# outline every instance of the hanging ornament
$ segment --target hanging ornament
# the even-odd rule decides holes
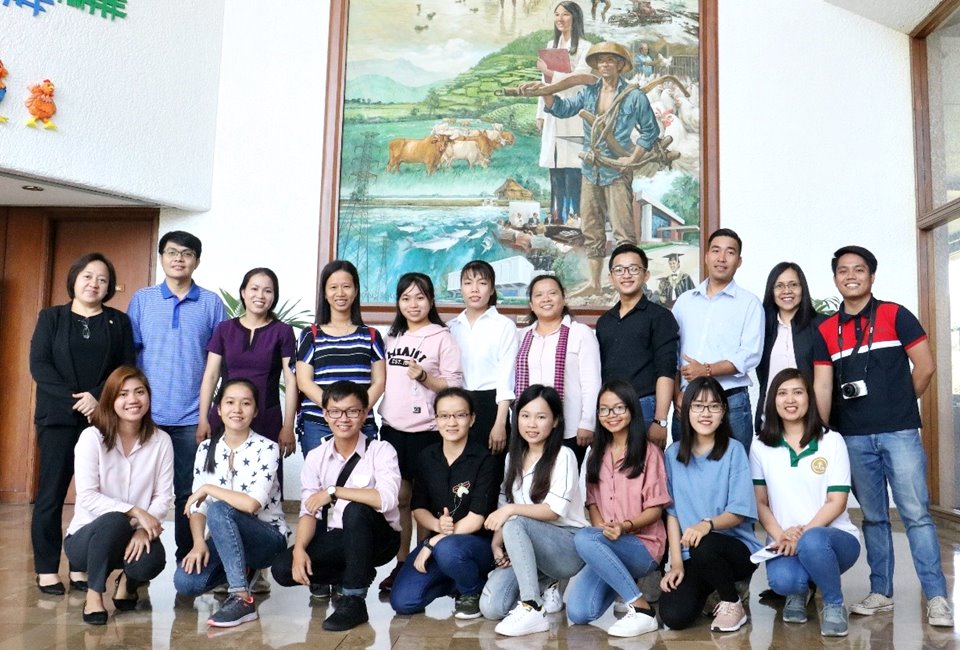
[[[51,119],[57,110],[53,98],[55,87],[51,80],[47,79],[41,83],[30,87],[30,97],[26,100],[25,104],[32,117],[26,123],[26,127],[37,128],[37,120],[41,121],[45,129],[52,130],[58,129]]]

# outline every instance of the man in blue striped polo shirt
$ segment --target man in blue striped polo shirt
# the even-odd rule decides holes
[[[192,538],[183,509],[192,490],[193,466],[197,446],[196,433],[199,416],[199,394],[206,356],[206,347],[217,324],[226,318],[225,307],[217,295],[196,285],[191,278],[199,263],[202,247],[200,239],[185,231],[171,231],[162,236],[158,249],[165,279],[158,285],[141,289],[134,294],[128,308],[135,345],[138,351],[138,365],[148,377],[152,390],[151,410],[154,422],[171,436],[174,450],[175,536],[177,546],[176,557],[178,562],[192,549]]]

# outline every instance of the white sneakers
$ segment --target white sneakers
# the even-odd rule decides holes
[[[952,609],[944,596],[938,596],[929,600],[927,606],[927,616],[929,625],[944,627],[953,627],[954,623]]]
[[[871,616],[880,612],[891,611],[894,607],[894,603],[893,599],[878,593],[871,593],[860,602],[850,606],[848,610],[852,613],[865,616]]]
[[[502,635],[513,637],[548,631],[550,626],[546,614],[545,609],[537,610],[521,601],[504,619],[497,624],[495,632]]]
[[[657,630],[659,627],[655,617],[636,611],[632,605],[626,604],[626,614],[614,623],[608,630],[608,635],[619,637],[633,637]]]
[[[558,582],[554,582],[542,593],[543,607],[544,611],[548,614],[560,612],[564,607],[564,605]]]

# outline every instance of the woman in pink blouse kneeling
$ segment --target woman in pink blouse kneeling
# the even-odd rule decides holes
[[[72,566],[88,573],[88,588],[83,614],[84,623],[103,626],[108,618],[103,599],[109,572],[120,569],[113,601],[118,612],[136,608],[138,585],[159,576],[165,565],[165,553],[159,538],[162,531],[162,523],[173,500],[173,449],[169,436],[155,426],[150,415],[150,388],[146,377],[136,368],[120,365],[106,380],[98,405],[91,418],[92,425],[82,432],[75,448],[75,473],[77,497],[74,516],[67,530],[64,547]]]

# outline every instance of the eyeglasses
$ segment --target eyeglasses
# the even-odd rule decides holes
[[[463,412],[465,413],[456,413],[452,414],[448,413],[438,414],[437,413],[436,418],[439,422],[444,423],[454,419],[459,422],[465,422],[470,418],[471,414]]]
[[[344,410],[342,409],[332,408],[334,409],[328,409],[324,411],[324,417],[329,420],[337,420],[345,416],[350,419],[355,419],[359,417],[364,413],[363,409],[357,408],[352,408]]]
[[[715,402],[707,403],[701,403],[695,402],[690,404],[690,412],[699,414],[706,411],[712,414],[717,414],[723,412],[723,404]]]
[[[169,259],[175,259],[180,258],[186,261],[194,260],[197,256],[193,250],[187,249],[178,249],[168,248],[163,251],[164,256]]]
[[[611,271],[614,276],[622,276],[625,274],[635,276],[647,271],[645,268],[635,264],[626,266],[618,265],[613,267]]]
[[[787,289],[794,291],[800,290],[801,286],[798,282],[792,281],[785,283],[781,283],[779,282],[774,285],[774,290],[777,292],[781,292]]]
[[[602,406],[597,409],[597,413],[599,417],[607,417],[611,415],[621,415],[627,412],[627,408],[625,404],[618,404],[617,406],[611,407]]]

